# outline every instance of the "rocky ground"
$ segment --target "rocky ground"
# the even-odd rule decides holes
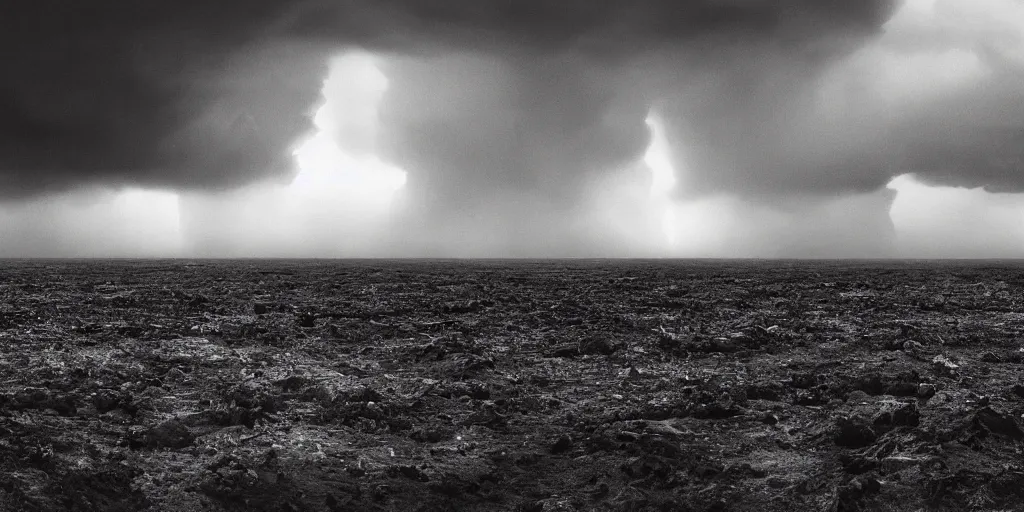
[[[899,262],[417,261],[5,261],[0,270],[0,510],[210,511],[673,510],[1018,510],[1024,502],[1024,379],[1024,264]]]

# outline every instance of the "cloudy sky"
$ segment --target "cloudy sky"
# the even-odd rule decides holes
[[[1024,3],[1020,0],[605,0],[240,0],[163,2],[34,0],[0,8],[0,256],[471,256],[877,257],[1024,257]]]

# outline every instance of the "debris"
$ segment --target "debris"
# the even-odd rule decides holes
[[[927,383],[923,383],[918,386],[916,394],[918,398],[925,400],[932,398],[936,393],[936,389],[935,385]]]
[[[865,498],[879,493],[882,487],[881,483],[878,479],[869,477],[855,477],[848,483],[840,487],[837,492],[838,510],[856,510],[860,508],[855,504]]]
[[[312,328],[316,326],[316,322],[317,316],[311,313],[304,313],[296,315],[296,323],[302,328]]]
[[[919,457],[896,455],[886,457],[880,462],[880,467],[883,474],[891,474],[895,473],[919,466],[925,460]]]
[[[958,373],[960,366],[953,362],[944,355],[943,354],[939,354],[932,359],[932,365],[937,374],[941,376],[953,377]]]
[[[183,422],[176,418],[172,418],[164,421],[149,429],[144,435],[142,441],[147,448],[155,449],[160,448],[178,449],[185,448],[192,445],[195,441],[195,437],[189,429]]]
[[[907,426],[915,427],[919,425],[921,415],[916,402],[908,402],[904,403],[896,402],[885,402],[883,410],[875,415],[872,422],[875,427],[882,427]]]
[[[118,408],[131,406],[133,400],[131,395],[125,391],[108,389],[101,389],[94,394],[93,399],[93,404],[97,411],[102,414]]]
[[[974,424],[982,427],[992,433],[1005,436],[1016,440],[1020,440],[1024,439],[1024,432],[1013,417],[999,412],[990,407],[986,406],[976,412],[973,417]]]
[[[573,445],[572,438],[568,435],[561,435],[558,439],[551,447],[550,452],[555,455],[561,454],[569,450]]]
[[[905,351],[914,353],[923,351],[925,346],[918,342],[913,340],[910,340],[903,343],[903,350]]]
[[[868,423],[867,420],[859,416],[853,416],[851,417],[840,417],[837,422],[837,430],[835,434],[835,441],[837,445],[850,448],[860,448],[872,444],[877,438],[877,434]]]
[[[592,336],[580,341],[579,352],[583,354],[596,355],[610,355],[617,351],[621,345],[606,337],[602,336]]]

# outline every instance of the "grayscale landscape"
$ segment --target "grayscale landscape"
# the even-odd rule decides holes
[[[1024,0],[0,0],[0,512],[340,512],[568,512],[1010,511],[1024,509]]]

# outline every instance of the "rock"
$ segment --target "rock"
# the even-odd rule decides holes
[[[439,369],[442,374],[450,379],[463,380],[477,378],[489,371],[494,369],[495,365],[494,360],[490,358],[468,353],[460,353],[452,356],[440,365]]]
[[[645,428],[645,432],[653,435],[675,440],[676,439],[686,438],[689,434],[687,431],[680,430],[667,421],[651,421],[653,422],[648,422]]]
[[[568,343],[566,344],[557,345],[549,350],[548,353],[550,357],[565,358],[573,358],[578,356],[580,352],[578,344],[572,343]]]
[[[915,467],[921,463],[923,459],[906,456],[890,456],[884,458],[881,462],[881,470],[883,474],[891,474]]]
[[[63,416],[73,415],[77,411],[75,397],[70,394],[51,393],[51,391],[45,388],[27,387],[17,392],[7,400],[12,408],[17,409],[50,409]]]
[[[856,475],[862,474],[877,469],[879,464],[876,460],[864,456],[844,453],[839,455],[839,461],[845,473]]]
[[[776,415],[771,413],[768,413],[761,417],[761,422],[771,426],[778,425],[779,419]]]
[[[910,340],[903,343],[903,350],[909,352],[918,352],[924,349],[923,345],[916,341]]]
[[[317,385],[306,388],[301,395],[303,399],[313,401],[318,403],[324,407],[330,406],[339,397],[334,387],[324,384],[319,384]]]
[[[210,424],[217,425],[224,427],[239,425],[243,425],[250,429],[254,428],[257,420],[265,417],[265,412],[259,409],[233,406],[222,409],[220,408],[203,412],[205,418],[204,420]]]
[[[696,476],[703,479],[710,479],[722,473],[726,469],[721,463],[715,462],[710,462],[708,463],[698,464],[697,466],[691,469],[692,473]]]
[[[329,511],[334,512],[340,512],[347,509],[344,507],[349,503],[340,501],[332,494],[328,493],[325,498],[325,504]]]
[[[811,406],[818,406],[823,405],[829,402],[829,398],[827,395],[827,387],[824,389],[817,388],[813,389],[801,389],[796,392],[793,403],[796,405]]]
[[[712,353],[730,353],[738,351],[740,347],[736,340],[726,337],[717,337],[709,341],[709,343],[702,347],[700,351]]]
[[[447,429],[434,427],[419,427],[410,434],[410,438],[416,441],[428,443],[437,443],[453,437],[454,433],[451,429]]]
[[[730,466],[726,471],[729,473],[741,475],[756,478],[764,478],[768,475],[768,471],[761,467],[757,467],[753,466],[749,463],[742,463],[742,464]]]
[[[886,339],[882,345],[885,350],[890,351],[894,351],[903,350],[904,342],[900,340],[896,339]]]
[[[729,403],[713,402],[714,403],[705,404],[695,408],[692,412],[693,417],[701,419],[708,419],[717,420],[731,418],[743,414],[744,409],[733,403]]]
[[[864,418],[859,416],[854,416],[850,417],[841,417],[837,422],[837,428],[834,439],[837,445],[850,448],[861,448],[872,444],[877,438],[876,432],[869,426]]]
[[[947,297],[942,294],[937,294],[921,302],[921,309],[929,311],[935,311],[942,310],[947,303]]]
[[[808,389],[818,384],[818,377],[812,373],[792,373],[789,384],[790,386],[798,389]]]
[[[273,413],[282,405],[280,395],[273,391],[266,389],[264,385],[260,385],[253,381],[249,381],[238,385],[235,388],[225,395],[225,399],[229,404],[233,404],[243,408],[250,409],[262,408],[263,411]]]
[[[870,395],[863,391],[858,389],[851,392],[847,394],[847,401],[852,402],[861,402],[865,401],[869,399]]]
[[[1017,396],[1021,398],[1024,398],[1024,385],[1020,384],[1017,384],[1012,387],[1012,392]]]
[[[873,419],[873,424],[877,427],[884,427],[907,426],[915,427],[919,425],[921,415],[916,402],[901,403],[897,402],[887,404],[885,409],[876,415]]]
[[[987,363],[1001,363],[1003,359],[999,357],[999,356],[992,352],[985,352],[981,357],[981,361]]]
[[[668,459],[652,455],[636,456],[620,466],[621,471],[631,478],[644,478],[653,475],[659,478],[664,478],[673,473],[674,469]]]
[[[955,376],[959,370],[959,365],[955,363],[942,354],[939,354],[932,359],[933,368],[937,374],[945,376]]]
[[[466,381],[452,381],[440,386],[436,387],[434,392],[439,396],[447,398],[455,398],[468,397],[475,400],[486,400],[491,398],[491,392],[487,385],[477,380],[468,380]]]
[[[411,465],[403,465],[401,466],[393,466],[387,470],[389,476],[396,477],[401,476],[414,481],[422,482],[426,482],[430,481],[429,476],[418,467]]]
[[[470,300],[466,302],[456,302],[444,304],[440,307],[442,312],[448,314],[465,314],[479,311],[483,306],[483,302],[476,300]]]
[[[147,448],[165,448],[178,449],[185,448],[193,444],[195,437],[184,423],[176,418],[172,418],[161,423],[148,430],[143,437],[143,442]]]
[[[299,391],[311,383],[306,377],[299,375],[293,375],[286,378],[273,382],[277,385],[281,387],[283,391],[288,392]]]
[[[596,486],[584,490],[590,498],[594,500],[598,500],[608,495],[610,491],[610,486],[606,483],[602,482]]]
[[[1016,440],[1020,440],[1024,439],[1024,432],[1016,421],[1012,416],[1002,414],[987,406],[974,413],[973,422],[976,426],[981,426],[992,433],[1009,437]]]
[[[71,395],[59,395],[51,397],[50,401],[47,401],[45,407],[50,409],[62,416],[69,416],[74,414],[77,412],[77,408],[74,397]]]
[[[311,328],[315,327],[316,323],[316,315],[309,313],[297,314],[296,321],[301,328]]]
[[[859,510],[855,502],[865,497],[879,493],[881,489],[881,485],[880,481],[874,478],[866,477],[856,477],[847,484],[838,489],[838,498],[839,502],[838,507],[839,510]]]
[[[933,384],[923,383],[918,386],[916,396],[921,399],[927,400],[933,397],[936,393],[936,388]]]
[[[762,382],[749,385],[747,388],[746,392],[748,399],[756,400],[779,401],[784,393],[784,390],[780,384],[771,382]]]
[[[125,393],[117,390],[103,389],[96,392],[93,396],[93,404],[97,411],[102,414],[118,408],[130,401],[130,398],[126,398]]]
[[[494,410],[493,404],[485,402],[483,408],[471,414],[459,423],[464,426],[477,425],[486,426],[490,428],[505,424],[507,417]]]
[[[565,452],[571,449],[573,445],[573,439],[568,435],[561,435],[558,439],[550,448],[550,453],[557,455]]]
[[[267,314],[269,310],[268,305],[261,303],[257,303],[253,305],[253,310],[256,315],[260,315]]]
[[[884,394],[885,390],[885,384],[881,376],[877,374],[872,374],[859,378],[856,384],[856,389],[873,396]]]
[[[50,394],[49,390],[43,388],[27,387],[16,392],[12,398],[12,403],[15,408],[23,409],[40,408],[44,406],[50,399]]]
[[[626,377],[629,380],[634,381],[640,379],[642,376],[641,372],[634,366],[630,366],[629,370]]]
[[[680,288],[674,285],[665,291],[665,295],[670,298],[678,298],[683,296],[688,293],[688,288]]]
[[[900,331],[900,336],[909,336],[912,332],[916,330],[916,327],[910,324],[904,324],[899,324],[898,327]]]
[[[591,355],[611,355],[620,348],[620,344],[615,343],[614,341],[602,336],[594,336],[581,341],[579,348],[580,353]]]
[[[164,379],[171,382],[182,382],[188,379],[188,375],[181,369],[177,367],[173,367],[164,375]]]
[[[912,397],[916,396],[917,390],[919,385],[917,381],[913,381],[899,380],[900,381],[893,382],[888,385],[886,389],[886,394],[899,397]]]

